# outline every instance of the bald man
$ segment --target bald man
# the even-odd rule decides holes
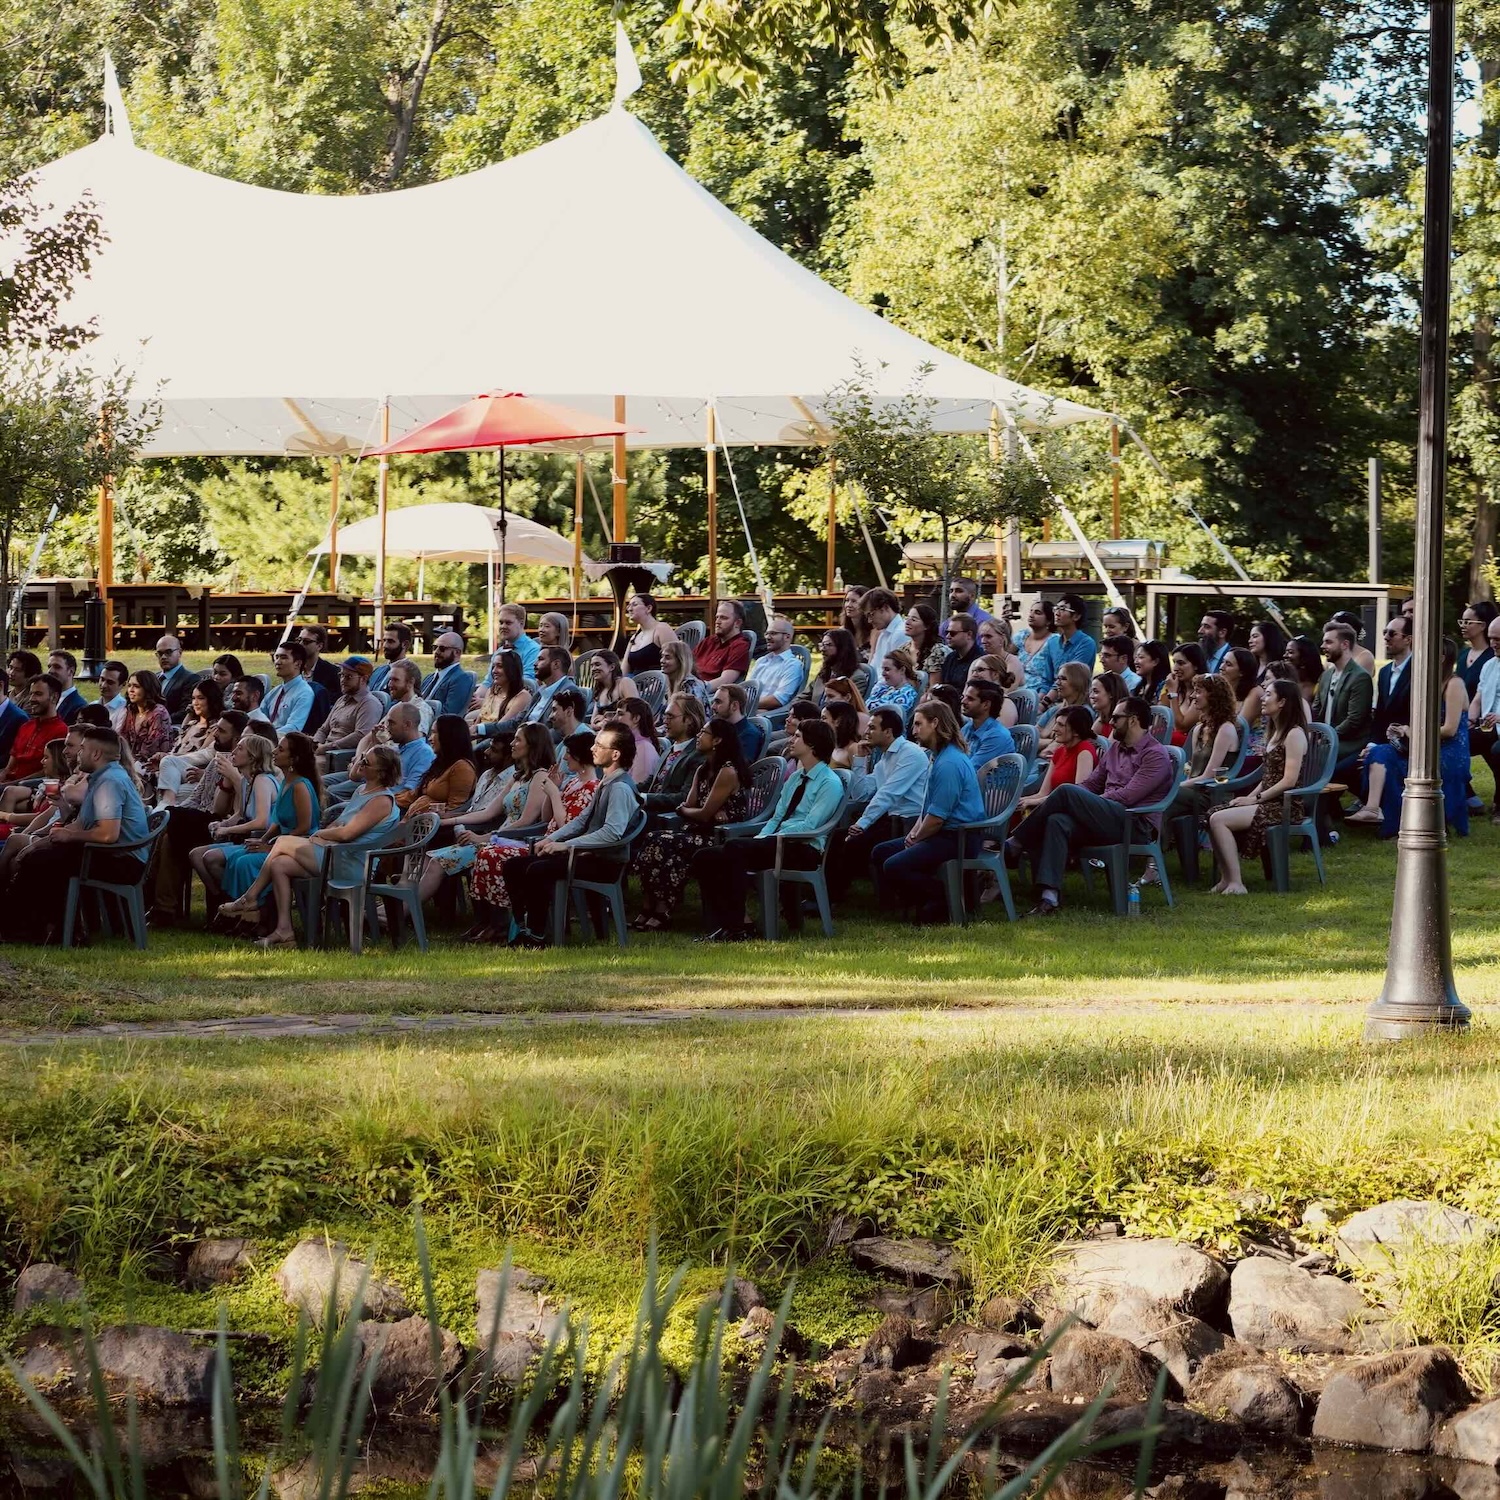
[[[466,713],[475,688],[475,675],[463,668],[461,660],[464,643],[462,637],[449,631],[438,638],[433,651],[434,671],[421,683],[420,696],[431,703],[436,714],[453,714],[461,716]]]
[[[182,662],[182,644],[174,635],[164,635],[156,642],[155,653],[162,696],[174,723],[182,722],[191,703],[192,691],[200,675],[189,668]]]

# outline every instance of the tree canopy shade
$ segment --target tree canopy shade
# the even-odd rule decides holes
[[[40,170],[38,184],[54,202],[93,197],[110,239],[69,305],[69,316],[98,321],[97,351],[163,392],[163,422],[147,451],[158,456],[358,452],[374,444],[378,405],[388,399],[398,434],[497,384],[603,415],[625,394],[634,447],[702,446],[710,400],[722,442],[789,445],[819,441],[818,410],[826,393],[850,374],[857,355],[878,372],[877,393],[897,397],[918,365],[930,364],[935,426],[943,430],[986,431],[996,405],[1020,425],[1042,429],[1106,414],[1030,390],[933,348],[835,290],[756,233],[673,162],[644,125],[618,108],[546,145],[470,174],[406,190],[354,197],[289,194],[229,181],[174,164],[110,134]],[[579,231],[582,206],[607,206],[612,224],[608,253]]]

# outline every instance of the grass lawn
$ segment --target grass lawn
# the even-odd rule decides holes
[[[838,914],[838,936],[827,942],[813,926],[800,940],[706,948],[695,943],[696,911],[684,912],[678,934],[632,938],[628,948],[579,943],[540,954],[461,946],[451,934],[436,932],[430,954],[378,945],[356,962],[347,952],[260,952],[248,944],[192,930],[154,932],[145,955],[114,942],[79,951],[0,949],[14,993],[0,1015],[10,1025],[202,1018],[275,1012],[304,1013],[577,1010],[745,1006],[1024,1006],[1101,1008],[1118,1004],[1367,1003],[1380,989],[1388,939],[1395,849],[1358,830],[1327,853],[1331,884],[1319,888],[1307,855],[1294,856],[1293,893],[1277,898],[1251,873],[1251,896],[1235,901],[1180,888],[1177,908],[1168,911],[1158,891],[1145,891],[1141,921],[1115,920],[1099,883],[1092,901],[1071,881],[1061,920],[1011,927],[993,906],[969,929],[912,929],[881,919],[859,898]],[[1454,840],[1450,856],[1455,955],[1462,997],[1477,1009],[1500,999],[1500,832],[1481,819],[1467,840]]]
[[[1398,1047],[1364,1048],[1352,1009],[1259,1007],[1070,1013],[892,1011],[857,1017],[807,1013],[767,1022],[693,1020],[662,1030],[573,1023],[527,1033],[310,1042],[76,1043],[0,1056],[0,1263],[53,1257],[87,1273],[102,1309],[209,1327],[209,1301],[166,1289],[161,1258],[175,1240],[208,1231],[253,1235],[273,1254],[303,1230],[329,1228],[374,1251],[382,1268],[415,1286],[410,1213],[420,1204],[444,1272],[445,1319],[472,1321],[472,1273],[518,1237],[517,1259],[544,1269],[606,1324],[626,1316],[649,1238],[702,1273],[732,1258],[775,1288],[801,1268],[801,1316],[832,1340],[859,1323],[858,1279],[822,1250],[835,1217],[956,1240],[973,1259],[976,1295],[1034,1285],[1051,1243],[1105,1217],[1138,1234],[1174,1234],[1220,1248],[1298,1224],[1308,1202],[1326,1201],[1335,1217],[1384,1198],[1437,1196],[1500,1217],[1500,1033],[1490,1027]],[[1453,1255],[1402,1291],[1425,1334],[1460,1342],[1479,1371],[1500,1345],[1485,1274],[1478,1300],[1453,1295]],[[265,1273],[230,1299],[235,1317],[251,1327],[285,1323]]]

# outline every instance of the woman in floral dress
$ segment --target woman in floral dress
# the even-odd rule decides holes
[[[632,925],[636,931],[661,931],[680,905],[694,854],[713,841],[717,825],[739,821],[745,816],[752,776],[737,733],[727,720],[716,718],[707,723],[697,737],[697,748],[705,757],[673,822],[649,830],[641,840],[635,866],[643,894],[643,909]]]
[[[122,739],[132,752],[138,765],[143,768],[150,766],[158,756],[170,752],[176,735],[169,712],[162,699],[160,683],[156,673],[147,669],[132,673],[126,684],[127,706],[121,721],[119,732]]]
[[[597,786],[597,773],[592,760],[593,732],[582,729],[564,740],[563,779],[549,761],[547,771],[532,778],[524,809],[525,816],[514,819],[515,827],[547,818],[547,833],[554,832],[587,809]],[[471,893],[477,922],[468,939],[476,943],[505,941],[510,927],[509,898],[504,879],[505,862],[529,850],[529,843],[506,836],[504,828],[476,851],[471,878]],[[529,724],[518,731],[518,737],[527,730],[541,727]],[[532,796],[541,802],[533,817]],[[547,753],[551,753],[551,736],[547,736]]]

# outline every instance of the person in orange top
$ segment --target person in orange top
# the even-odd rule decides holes
[[[0,793],[0,811],[18,810],[30,801],[30,789],[16,784],[41,774],[46,745],[51,741],[65,736],[68,728],[56,711],[64,689],[57,677],[37,673],[28,680],[28,689],[30,720],[19,728],[12,744],[11,755],[0,778],[4,791]]]
[[[442,714],[435,720],[429,741],[435,752],[435,757],[415,789],[396,793],[396,804],[407,813],[418,813],[426,811],[451,812],[466,805],[472,795],[477,778],[469,727],[459,715]]]

